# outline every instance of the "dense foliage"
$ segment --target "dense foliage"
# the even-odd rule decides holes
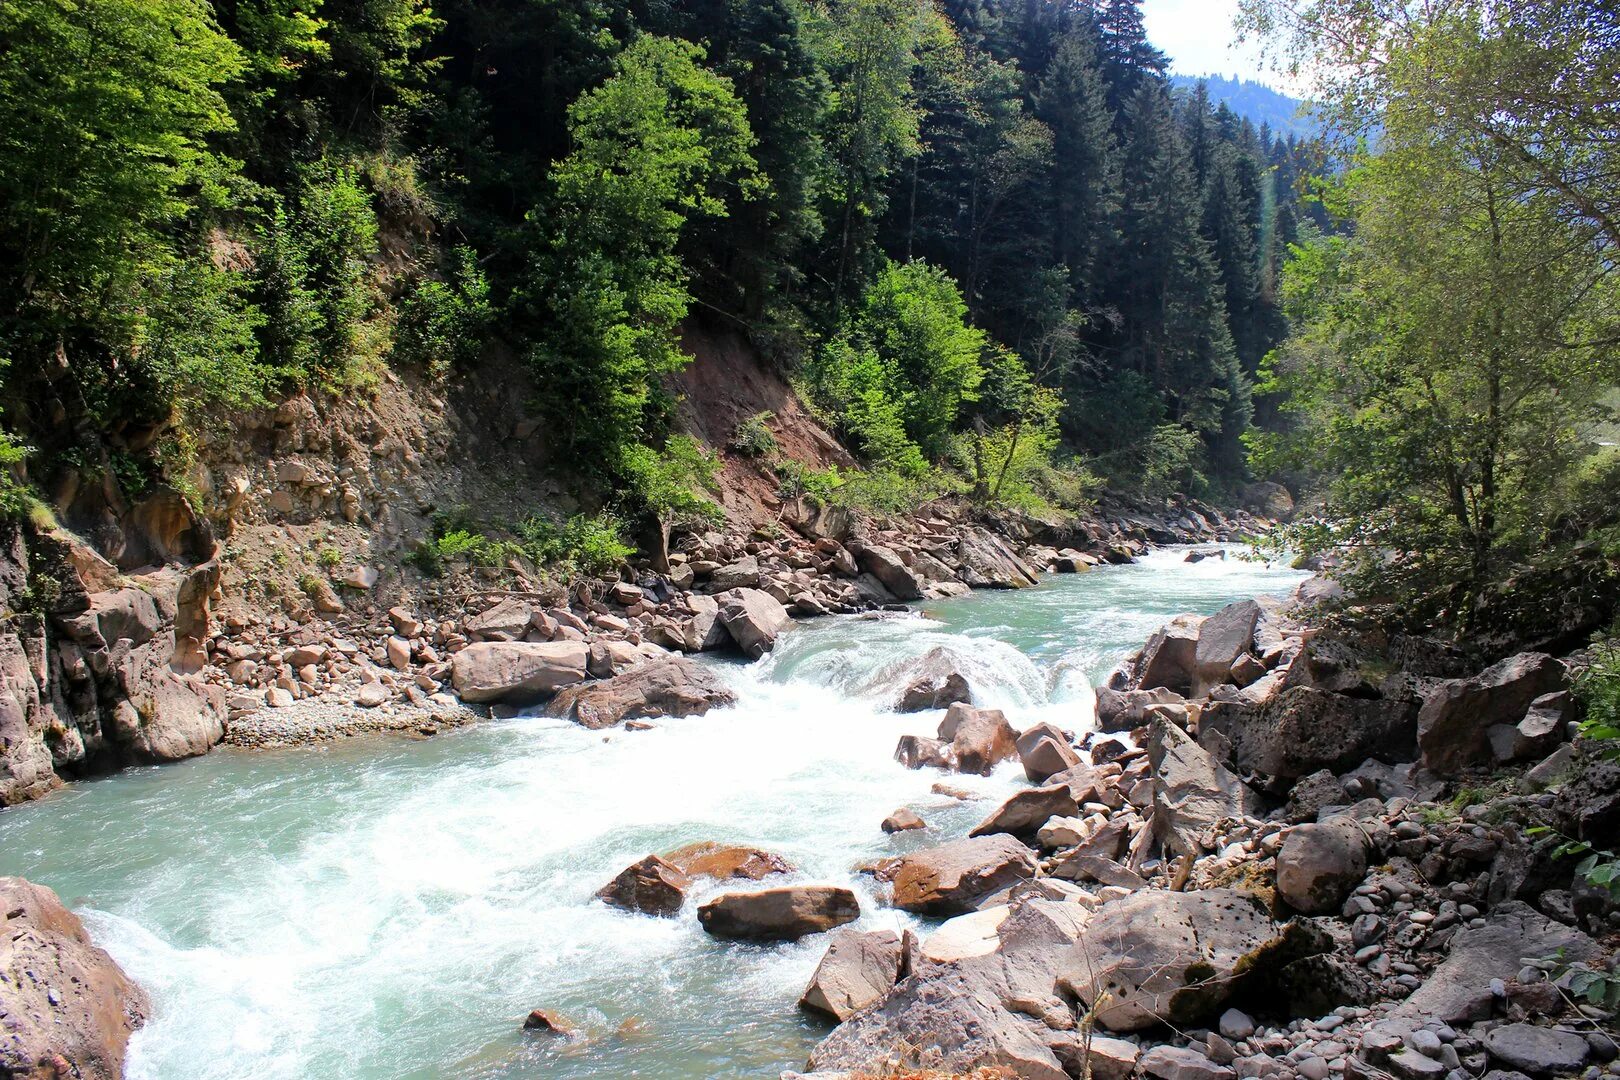
[[[1285,287],[1296,330],[1269,370],[1269,388],[1286,395],[1293,428],[1257,439],[1266,466],[1299,466],[1323,478],[1326,523],[1298,534],[1308,551],[1337,553],[1355,582],[1401,599],[1414,615],[1468,622],[1482,589],[1527,559],[1539,558],[1615,524],[1613,456],[1602,446],[1620,369],[1620,234],[1615,230],[1613,133],[1596,122],[1620,106],[1620,23],[1606,5],[1520,0],[1509,4],[1456,2],[1412,14],[1407,4],[1323,1],[1306,5],[1255,2],[1251,17],[1261,29],[1288,28],[1305,57],[1317,59],[1333,120],[1351,138],[1376,134],[1376,153],[1363,148],[1332,196],[1357,223],[1353,236],[1319,238],[1296,249]]]
[[[132,455],[171,465],[189,427],[295,389],[363,391],[386,363],[436,381],[474,369],[493,340],[528,362],[556,460],[666,522],[698,512],[670,494],[671,482],[701,496],[701,472],[671,430],[667,377],[686,362],[678,334],[695,317],[743,327],[857,450],[881,490],[961,490],[983,501],[1062,502],[1093,483],[1066,455],[1076,451],[1114,483],[1156,491],[1241,482],[1259,363],[1283,333],[1276,279],[1282,253],[1299,232],[1309,149],[1170,83],[1134,0],[1016,3],[1006,0],[550,0],[230,0],[2,0],[0,65],[0,357],[11,360],[0,400],[12,445],[34,448],[36,471]]]

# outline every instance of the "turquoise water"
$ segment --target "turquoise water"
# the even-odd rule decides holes
[[[900,733],[932,733],[938,715],[887,712],[907,660],[939,646],[958,659],[983,703],[1004,706],[1018,727],[1049,717],[1073,729],[1088,722],[1091,685],[1167,618],[1252,595],[1287,593],[1303,574],[1232,560],[1188,564],[1170,550],[1133,565],[1050,579],[1038,588],[921,605],[920,617],[822,619],[787,634],[776,653],[753,665],[722,665],[741,698],[736,707],[641,733],[593,732],[541,717],[486,723],[423,742],[378,737],[311,749],[258,753],[224,750],[180,765],[138,769],[75,786],[39,803],[0,812],[0,874],[20,874],[55,888],[154,1001],[154,1017],[130,1045],[131,1078],[660,1078],[760,1077],[799,1065],[826,1027],[802,1017],[794,1005],[824,946],[816,938],[774,947],[719,943],[701,932],[690,908],[674,921],[622,914],[593,901],[593,892],[631,860],[696,839],[754,843],[785,855],[800,868],[799,880],[848,884],[862,896],[863,927],[918,926],[911,917],[878,907],[855,866],[873,858],[960,836],[1024,781],[1014,765],[985,778],[951,777],[983,798],[967,804],[930,793],[938,773],[905,771],[890,758]],[[550,1008],[580,1027],[582,1038],[563,1042],[523,1035],[520,1021],[531,1007]],[[898,806],[912,806],[930,823],[927,831],[885,837],[877,823]]]

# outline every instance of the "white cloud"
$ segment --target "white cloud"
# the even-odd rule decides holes
[[[1142,8],[1149,39],[1170,57],[1172,72],[1189,75],[1212,74],[1236,75],[1269,83],[1281,82],[1275,74],[1264,69],[1259,58],[1259,48],[1253,43],[1236,45],[1233,21],[1238,9],[1238,0],[1144,0]]]

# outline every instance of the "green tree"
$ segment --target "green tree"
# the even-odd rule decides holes
[[[750,152],[754,139],[730,82],[701,66],[702,50],[688,43],[643,34],[615,60],[613,77],[570,107],[569,126],[575,149],[550,174],[550,198],[531,215],[543,245],[529,297],[546,320],[546,332],[532,356],[542,384],[542,401],[558,443],[598,468],[617,469],[624,451],[649,433],[659,377],[686,364],[675,333],[688,308],[687,274],[675,250],[690,219],[725,215],[728,195],[752,196],[764,189]]]

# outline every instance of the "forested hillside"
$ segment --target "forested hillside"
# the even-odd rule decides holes
[[[900,501],[953,490],[986,501],[1073,505],[1101,478],[1154,493],[1240,483],[1259,363],[1285,334],[1276,285],[1287,247],[1305,226],[1298,196],[1314,155],[1192,92],[1174,94],[1133,0],[1073,4],[896,0],[683,0],[672,4],[440,0],[14,0],[0,14],[0,333],[8,462],[39,485],[63,469],[99,469],[132,490],[183,472],[196,429],[297,390],[364,394],[385,366],[433,381],[469,376],[494,348],[531,366],[553,458],[587,487],[664,516],[701,510],[702,452],[674,432],[666,376],[686,363],[676,331],[694,317],[741,328],[858,456],[862,473],[809,474],[786,461],[784,482],[824,493],[850,485]],[[15,482],[6,497],[15,510],[30,498]]]
[[[1318,126],[1302,101],[1281,92],[1263,83],[1239,77],[1227,77],[1220,75],[1194,76],[1177,74],[1171,77],[1175,88],[1191,92],[1199,83],[1205,83],[1210,98],[1253,123],[1278,134],[1309,138],[1317,133]]]

